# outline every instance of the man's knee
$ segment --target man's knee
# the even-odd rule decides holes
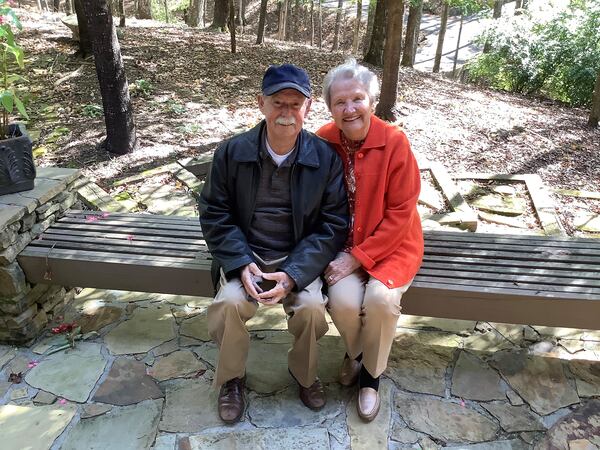
[[[324,315],[325,311],[325,300],[321,292],[315,292],[303,291],[298,294],[296,301],[298,308],[296,308],[296,314],[300,313],[305,314],[319,314]]]
[[[256,303],[250,299],[248,297],[239,280],[232,280],[221,287],[213,303],[209,306],[209,310],[221,309],[226,312],[233,311],[239,311],[240,315],[246,320],[253,316],[257,308]]]

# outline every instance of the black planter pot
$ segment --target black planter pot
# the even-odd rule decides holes
[[[8,194],[33,189],[36,173],[32,153],[32,143],[23,124],[11,124],[9,127],[9,138],[0,141],[0,195]]]

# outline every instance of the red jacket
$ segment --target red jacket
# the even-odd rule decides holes
[[[409,282],[417,272],[423,259],[424,243],[420,219],[417,209],[417,202],[420,190],[420,172],[406,136],[398,127],[388,124],[373,115],[371,119],[370,128],[364,144],[355,154],[354,168],[356,184],[352,255],[358,259],[367,272],[390,288],[397,288]],[[332,122],[319,129],[316,134],[333,144],[338,153],[342,153],[339,128]]]

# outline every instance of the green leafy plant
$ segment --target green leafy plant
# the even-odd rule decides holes
[[[491,52],[482,55],[469,63],[469,76],[472,81],[488,84],[495,88],[528,94],[540,94],[576,106],[590,105],[596,76],[600,66],[600,2],[585,0],[572,0],[564,10],[550,11],[545,15],[528,13],[496,21],[495,26],[490,28],[481,39],[491,44]]]
[[[24,54],[22,48],[16,43],[13,28],[14,27],[21,31],[22,26],[17,16],[11,7],[10,1],[4,0],[0,0],[0,41],[2,48],[2,53],[0,56],[0,101],[2,113],[0,129],[0,139],[5,139],[8,135],[8,128],[10,117],[16,107],[21,116],[27,119],[29,118],[22,101],[17,95],[16,86],[18,82],[28,81],[21,76],[11,71],[14,67],[10,64],[14,61],[20,69],[24,69]]]
[[[137,95],[145,97],[149,96],[154,90],[154,86],[148,81],[144,79],[138,79],[130,86],[130,90],[133,95]]]
[[[84,106],[83,105],[82,111],[83,115],[84,115],[91,118],[99,117],[103,115],[104,113],[103,109],[101,105],[93,104],[88,104]]]
[[[187,110],[185,106],[182,104],[172,99],[167,102],[167,108],[169,112],[175,115],[180,115],[184,114]]]

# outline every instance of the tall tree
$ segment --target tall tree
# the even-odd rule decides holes
[[[137,0],[136,17],[138,19],[152,19],[151,0]]]
[[[92,44],[91,42],[86,19],[83,7],[82,0],[74,0],[74,5],[77,17],[79,37],[79,49],[78,53],[81,57],[85,57],[92,53]]]
[[[458,35],[455,52],[454,57],[452,74],[453,78],[455,76],[458,58],[459,49],[460,49],[461,38],[464,20],[464,14],[461,10],[459,29]]]
[[[364,61],[376,66],[381,67],[383,66],[383,57],[385,41],[386,31],[387,3],[396,0],[377,0],[373,28],[369,45],[368,50],[365,55]]]
[[[310,0],[310,45],[314,47],[315,39],[315,30],[314,9],[314,0]]]
[[[401,63],[403,66],[412,67],[413,65],[415,49],[415,45],[420,28],[420,22],[423,5],[423,0],[416,0],[410,4],[406,28],[406,33]]]
[[[202,28],[204,25],[203,16],[202,12],[204,8],[204,0],[191,0],[187,19],[187,25],[191,27],[196,27],[200,26],[201,21],[202,23]]]
[[[59,11],[60,1],[61,0],[53,0],[53,10],[54,12],[58,12]]]
[[[359,43],[360,28],[362,17],[362,0],[357,0],[357,8],[356,13],[357,17],[353,36],[352,49],[353,53],[357,55]]]
[[[380,100],[376,108],[375,114],[382,119],[393,121],[397,119],[394,111],[397,97],[399,68],[401,48],[404,5],[402,0],[392,0],[387,3],[386,37],[388,37],[385,42],[383,76]]]
[[[169,11],[168,0],[164,0],[164,6],[165,16],[165,20],[168,24],[169,22]]]
[[[334,33],[334,38],[333,42],[332,51],[337,51],[339,48],[339,38],[341,21],[343,6],[343,0],[338,0],[338,5],[336,15],[336,19]]]
[[[448,1],[443,1],[442,5],[441,20],[435,57],[434,61],[433,72],[435,73],[439,72],[443,50],[443,47],[447,25],[449,9]]]
[[[266,18],[267,10],[267,6],[268,0],[261,0],[260,9],[259,20],[257,34],[257,39],[256,44],[259,45],[264,43],[264,34]]]
[[[377,0],[368,0],[369,2],[367,21],[367,27],[365,32],[363,36],[363,51],[366,52],[371,38],[371,34],[372,34],[375,15],[375,9]]]
[[[227,31],[227,25],[229,14],[229,0],[214,0],[213,19],[212,23],[211,28],[216,29],[222,31]]]
[[[323,40],[322,28],[323,24],[322,15],[322,0],[318,0],[318,46],[321,50],[322,46]]]
[[[124,5],[124,0],[118,0],[118,6],[120,18],[119,27],[125,27],[126,25],[126,19]]]
[[[591,110],[588,122],[589,125],[593,127],[597,127],[599,123],[600,119],[600,70],[598,70],[596,78]]]
[[[235,21],[236,24],[241,26],[243,27],[247,24],[246,15],[246,0],[237,0],[237,15]]]
[[[69,15],[73,14],[73,5],[72,0],[66,0],[65,3],[65,12],[68,16]]]
[[[231,44],[231,53],[236,53],[236,37],[235,14],[235,9],[234,0],[229,0],[229,11],[228,24],[230,32]]]
[[[278,25],[278,29],[277,38],[280,40],[285,40],[287,33],[286,31],[287,25],[289,2],[289,0],[282,0],[278,3],[279,9]]]
[[[106,138],[101,147],[112,153],[125,154],[134,150],[137,145],[137,140],[132,107],[128,86],[119,44],[110,9],[107,0],[81,0],[92,42],[96,70],[102,98],[107,134]]]

